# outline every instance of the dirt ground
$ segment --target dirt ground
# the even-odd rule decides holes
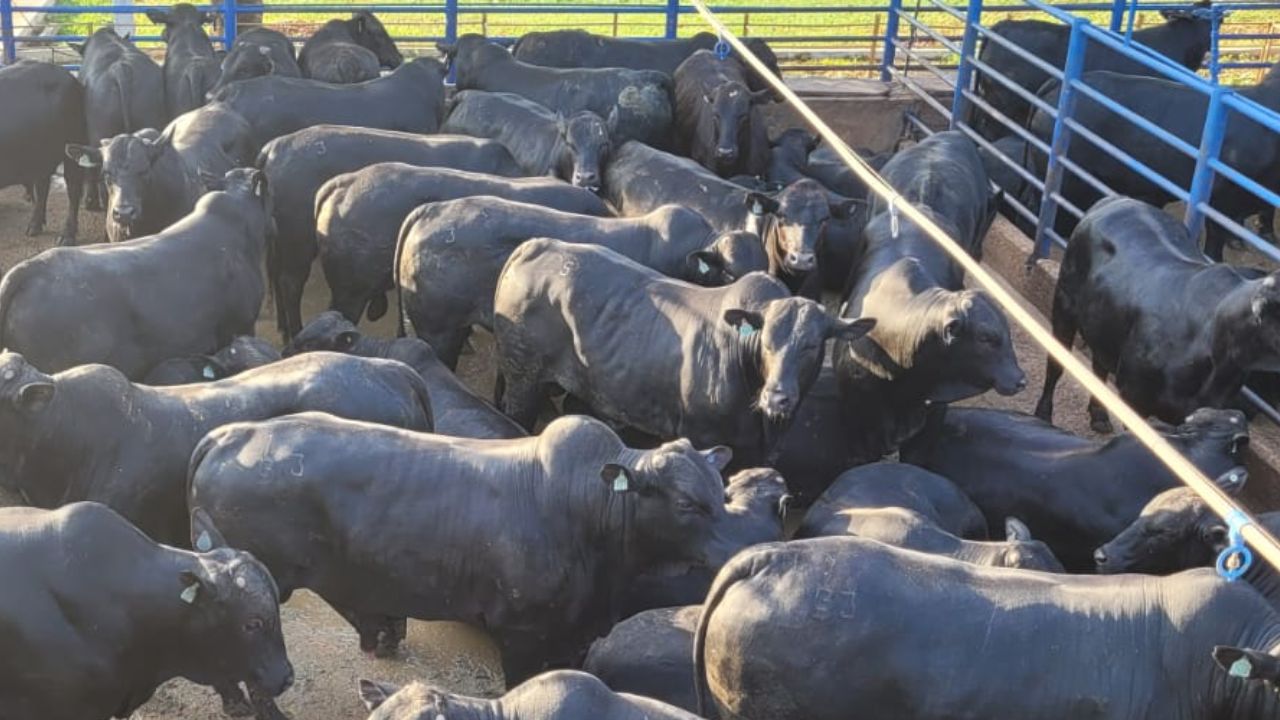
[[[410,623],[410,632],[401,657],[390,660],[373,660],[360,653],[355,632],[318,598],[301,591],[283,609],[284,633],[298,679],[293,689],[281,698],[281,707],[296,720],[362,720],[365,716],[354,690],[359,677],[399,682],[421,679],[458,692],[491,696],[501,692],[502,680],[496,650],[482,633],[451,623]],[[0,270],[50,247],[66,213],[65,192],[57,187],[51,194],[47,232],[35,238],[24,237],[30,206],[23,200],[21,188],[0,189]],[[213,691],[176,680],[163,687],[131,720],[202,720],[221,717],[220,706]],[[1018,358],[1028,375],[1029,389],[1011,399],[989,394],[969,404],[1024,411],[1032,410],[1043,379],[1044,355],[1025,333],[1014,327],[1014,340]],[[1083,410],[1086,400],[1083,390],[1065,378],[1058,388],[1059,421],[1076,433],[1089,433]],[[466,382],[487,393],[492,386],[492,363],[480,361],[488,357],[488,337],[476,341],[477,353],[463,357],[461,373]],[[304,316],[309,318],[327,308],[328,293],[318,272],[313,272],[304,301]],[[102,213],[81,212],[81,243],[103,239]],[[269,299],[258,323],[258,335],[279,342]],[[395,327],[390,317],[361,329],[372,334],[392,335]]]

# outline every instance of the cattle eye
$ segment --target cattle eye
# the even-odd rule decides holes
[[[264,620],[255,617],[246,622],[244,626],[244,631],[248,634],[255,634],[261,632],[264,627]]]
[[[692,512],[697,509],[696,505],[691,501],[685,498],[677,498],[675,502],[676,509],[682,512]]]

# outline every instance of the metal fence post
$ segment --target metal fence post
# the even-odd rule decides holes
[[[678,36],[679,14],[680,0],[667,0],[665,15],[665,38],[670,39],[674,39]]]
[[[448,43],[453,43],[457,41],[458,35],[458,0],[445,0],[445,41]]]
[[[902,0],[889,0],[885,29],[884,44],[881,66],[881,82],[887,82],[891,80],[891,71],[894,63],[896,51],[896,44],[900,15],[902,7]]]
[[[15,62],[17,53],[12,6],[12,0],[0,0],[0,42],[3,46],[3,64],[11,64]]]
[[[967,123],[969,104],[964,93],[970,86],[973,74],[972,59],[976,51],[978,31],[982,18],[983,0],[969,0],[959,62],[957,72],[951,114],[950,128],[955,129],[962,121]]]
[[[1124,0],[1113,0],[1112,12],[1110,22],[1110,30],[1115,33],[1119,34],[1123,27],[1127,2]]]
[[[1218,157],[1225,135],[1227,106],[1224,101],[1231,90],[1218,85],[1211,94],[1195,168],[1189,194],[1184,221],[1192,238],[1199,237],[1205,218],[1199,205],[1208,201],[1211,196],[1215,174],[1211,164]]]
[[[1135,27],[1138,5],[1138,0],[1130,0],[1127,25],[1125,35],[1126,44],[1131,43]]]
[[[1035,247],[1029,262],[1048,257],[1051,241],[1048,230],[1054,226],[1057,214],[1057,202],[1054,196],[1061,189],[1064,169],[1061,160],[1069,149],[1070,132],[1065,122],[1074,112],[1077,92],[1072,84],[1082,76],[1087,44],[1084,28],[1090,25],[1086,19],[1076,17],[1071,22],[1071,31],[1058,104],[1045,180],[1045,185],[1036,232]]]
[[[223,40],[224,48],[229,52],[234,44],[237,33],[238,15],[237,0],[223,0],[222,6],[223,18]]]

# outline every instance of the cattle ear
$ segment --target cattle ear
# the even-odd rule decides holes
[[[829,211],[832,217],[839,219],[847,219],[855,215],[857,210],[860,206],[865,205],[865,202],[857,199],[849,199],[829,204]]]
[[[266,196],[268,191],[268,180],[264,172],[258,170],[252,177],[252,186],[254,194],[261,199]]]
[[[701,97],[705,104],[713,104],[713,97],[710,95],[704,92]]]
[[[1199,531],[1201,542],[1216,554],[1220,554],[1230,546],[1229,529],[1215,516],[1211,516],[1200,524]]]
[[[752,104],[764,104],[764,103],[773,101],[773,93],[771,89],[767,88],[748,93]]]
[[[86,168],[99,167],[102,162],[101,150],[86,145],[70,143],[65,146],[65,153],[67,157],[81,167]]]
[[[206,11],[202,11],[199,16],[201,26],[202,25],[211,24],[214,20],[214,14]]]
[[[616,493],[623,493],[632,491],[636,489],[635,477],[630,469],[622,465],[614,463],[608,463],[601,469],[601,477],[609,488]]]
[[[169,21],[169,16],[167,10],[157,9],[149,10],[144,14],[154,23],[161,25],[167,25]]]
[[[336,347],[344,351],[349,351],[354,348],[359,338],[359,333],[356,331],[345,331],[338,334],[335,340]]]
[[[369,711],[375,710],[381,706],[399,690],[398,686],[388,683],[377,682],[361,678],[358,682],[358,690],[361,701]]]
[[[952,318],[946,322],[942,330],[942,340],[945,345],[950,346],[954,344],[959,338],[963,328],[963,321],[959,318]]]
[[[775,213],[779,207],[779,203],[773,198],[758,192],[749,192],[745,197],[744,204],[749,207],[752,214],[757,216]]]
[[[226,187],[225,176],[210,172],[203,168],[198,168],[198,175],[201,183],[207,191],[223,191]]]
[[[619,108],[615,105],[611,108],[606,120],[606,127],[611,137],[615,135],[620,121]]]
[[[736,329],[741,337],[746,338],[763,328],[764,318],[760,313],[741,309],[729,309],[724,312],[723,319],[731,326]]]
[[[1026,542],[1032,540],[1032,535],[1029,529],[1023,522],[1016,518],[1012,517],[1008,517],[1005,521],[1006,540],[1009,542]]]
[[[21,410],[32,413],[40,413],[47,408],[55,393],[55,385],[50,382],[38,381],[25,384],[18,388],[15,399],[15,405]]]
[[[353,17],[355,29],[357,33],[364,33],[367,29],[367,24],[366,17],[360,13],[354,13]]]
[[[873,318],[858,318],[850,320],[837,318],[832,321],[830,337],[850,341],[863,337],[875,328],[877,320]]]
[[[1235,467],[1215,478],[1214,483],[1225,492],[1233,496],[1238,494],[1242,491],[1246,484],[1248,479],[1248,473],[1246,469],[1242,467]]]
[[[701,279],[711,279],[718,273],[724,271],[724,264],[722,259],[715,251],[700,250],[688,253],[686,260],[691,276]]]
[[[821,144],[822,138],[819,135],[807,134],[806,149],[806,154],[812,154]]]
[[[209,514],[202,507],[195,507],[191,513],[191,531],[192,545],[196,552],[205,553],[228,546],[225,538],[218,529]]]
[[[1258,650],[1225,646],[1216,646],[1213,651],[1213,657],[1217,664],[1232,677],[1248,680],[1260,680],[1275,684],[1280,683],[1280,659]]]
[[[717,446],[700,452],[704,458],[718,473],[723,471],[728,465],[732,459],[733,455],[731,448],[724,446]]]

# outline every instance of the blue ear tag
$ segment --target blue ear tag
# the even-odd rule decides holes
[[[195,543],[197,551],[202,552],[209,552],[212,548],[212,541],[207,531],[203,531],[200,535]]]
[[[615,478],[613,482],[613,491],[619,493],[628,491],[629,487],[629,483],[627,475],[621,471]]]
[[[752,215],[758,216],[762,216],[764,213],[762,204],[758,201],[755,201],[752,206],[750,211]]]
[[[202,375],[205,379],[212,380],[216,378],[216,373],[214,369],[211,365],[207,365],[203,368]]]
[[[697,266],[699,274],[707,275],[710,271],[710,266],[703,260],[699,257]]]
[[[756,328],[749,323],[744,321],[738,327],[740,337],[745,339],[756,333]]]
[[[1250,662],[1247,658],[1242,657],[1233,663],[1228,673],[1234,677],[1249,679],[1252,673],[1252,666]]]

